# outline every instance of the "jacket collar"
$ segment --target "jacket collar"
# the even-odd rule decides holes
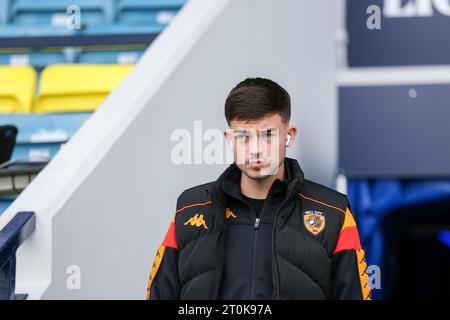
[[[241,197],[240,188],[240,178],[242,173],[235,163],[234,161],[219,177],[214,184],[207,187],[207,191],[211,194],[223,193],[225,191],[236,197]],[[282,181],[277,178],[274,183],[278,183],[287,189],[287,196],[291,197],[297,194],[304,182],[304,174],[297,160],[287,157],[284,159],[286,178]],[[225,200],[222,194],[222,200]]]

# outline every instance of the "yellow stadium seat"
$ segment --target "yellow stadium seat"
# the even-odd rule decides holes
[[[110,92],[116,88],[129,72],[133,69],[134,65],[100,65],[77,64],[73,65],[52,65],[45,68],[42,73],[39,84],[39,95],[36,100],[33,110],[36,112],[80,112],[93,111],[98,108]]]
[[[33,67],[29,66],[0,66],[0,113],[26,113],[31,111],[32,103],[35,91],[36,81],[36,73]]]

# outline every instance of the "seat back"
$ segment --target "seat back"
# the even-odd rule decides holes
[[[34,112],[83,112],[96,110],[111,91],[115,89],[132,69],[134,65],[91,65],[87,64],[73,65],[70,64],[66,65],[54,65],[46,67],[43,71],[41,76],[39,88],[39,94],[33,109]]]
[[[35,91],[36,79],[36,72],[31,66],[0,66],[0,113],[23,112],[30,112]]]

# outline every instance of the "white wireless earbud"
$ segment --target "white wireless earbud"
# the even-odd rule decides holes
[[[286,138],[286,144],[285,144],[287,148],[289,145],[291,140],[291,136],[288,134]]]
[[[229,140],[229,143],[232,150],[233,148],[233,140]]]

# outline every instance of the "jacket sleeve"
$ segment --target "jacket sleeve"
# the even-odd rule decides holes
[[[178,271],[178,257],[179,251],[176,240],[175,233],[175,222],[173,218],[171,223],[164,239],[161,245],[159,245],[154,262],[152,266],[147,288],[147,300],[175,300],[179,299],[180,287]]]
[[[340,230],[336,246],[333,252],[332,261],[332,276],[331,299],[364,300],[371,300],[371,292],[368,281],[367,267],[364,250],[361,245],[356,223],[349,205],[347,204],[344,220]]]

